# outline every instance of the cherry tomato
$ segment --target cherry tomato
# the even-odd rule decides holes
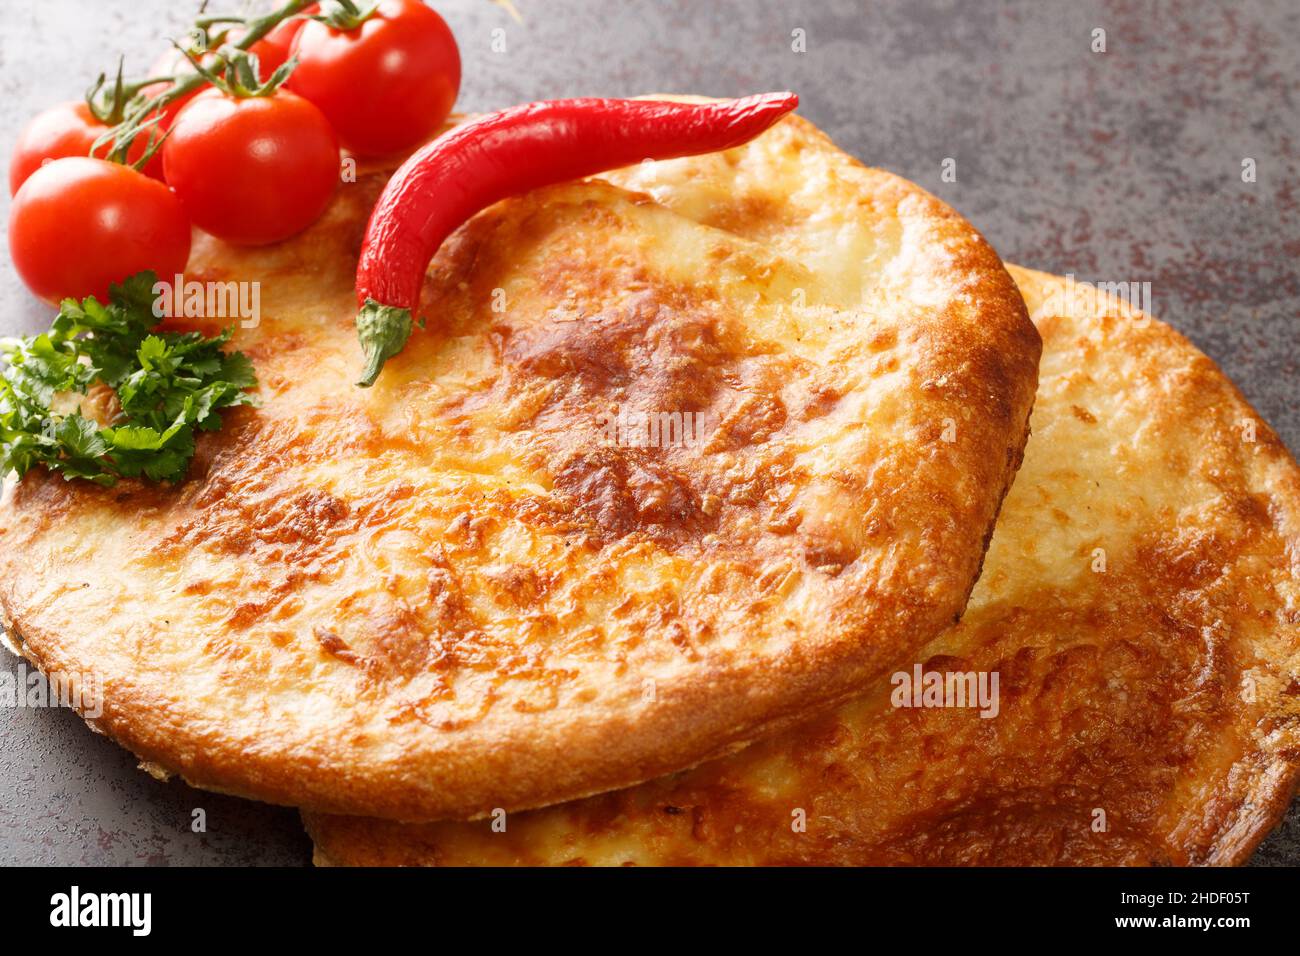
[[[339,181],[339,149],[333,130],[320,110],[300,97],[283,89],[266,96],[235,98],[211,88],[195,98],[178,116],[163,150],[165,176],[197,226],[224,240],[241,245],[259,245],[283,240],[309,226],[324,211]]]
[[[28,177],[46,161],[73,156],[89,156],[93,142],[109,128],[93,115],[84,101],[70,101],[50,108],[35,116],[20,133],[14,148],[9,169],[9,187],[12,196]],[[128,160],[133,163],[143,155],[147,147],[149,135],[146,131],[137,137],[128,152]],[[162,180],[161,156],[157,153],[144,170],[148,174]],[[96,155],[105,156],[109,147],[105,146]]]
[[[436,132],[453,107],[459,89],[461,64],[453,34],[440,16],[418,0],[381,0],[377,12],[358,28],[344,33],[315,20],[306,22],[292,48],[300,62],[288,82],[289,87],[321,108],[335,129],[342,144],[357,155],[381,155],[403,151],[420,144]]]
[[[263,82],[276,69],[290,58],[293,44],[307,19],[290,18],[279,23],[260,41],[254,44],[253,50],[259,57],[259,74],[263,74]],[[319,4],[313,3],[300,12],[299,16],[305,17],[319,13]],[[268,63],[273,64],[268,70]]]
[[[37,296],[51,301],[93,294],[106,302],[109,285],[148,268],[165,277],[184,271],[191,244],[191,226],[178,199],[167,186],[128,167],[96,158],[70,157],[52,161],[31,174],[12,200],[8,231],[11,256],[19,276]]]

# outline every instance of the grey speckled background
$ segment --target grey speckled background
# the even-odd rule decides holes
[[[1293,449],[1300,449],[1300,233],[1296,190],[1300,149],[1300,5],[1293,0],[1237,2],[1035,2],[792,0],[615,2],[611,0],[517,0],[522,26],[487,0],[437,1],[459,39],[465,62],[461,109],[485,110],[527,100],[584,94],[629,95],[658,91],[732,95],[785,86],[801,92],[803,112],[851,152],[921,183],[971,218],[1008,260],[1092,281],[1150,280],[1155,310],[1217,360]],[[158,783],[136,770],[132,757],[87,730],[68,710],[0,709],[0,863],[307,863],[310,849],[293,812]],[[23,118],[58,99],[75,97],[119,47],[137,69],[148,65],[167,31],[178,32],[196,3],[155,0],[8,0],[0,27],[0,149],[6,157]],[[0,266],[0,334],[31,329],[48,317],[20,286],[6,260]],[[1289,820],[1257,853],[1256,863],[1300,863],[1300,815],[1294,806]],[[1091,30],[1106,29],[1108,53],[1090,52]],[[1257,160],[1258,182],[1240,181],[1243,156]],[[957,159],[957,183],[939,180],[944,157]],[[207,834],[190,832],[195,807],[207,811]],[[491,52],[491,30],[505,29],[507,53]],[[807,31],[807,53],[791,52],[793,29]]]

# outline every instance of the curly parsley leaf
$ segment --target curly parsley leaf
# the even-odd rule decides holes
[[[20,477],[39,464],[70,479],[78,478],[109,486],[122,477],[145,477],[155,481],[178,481],[184,476],[195,450],[194,431],[220,429],[222,409],[258,403],[249,390],[258,384],[252,364],[243,353],[223,351],[232,331],[208,338],[197,332],[158,332],[153,312],[155,275],[145,271],[111,287],[107,305],[94,298],[64,301],[48,333],[0,342],[0,478],[12,471]],[[86,394],[93,386],[107,386],[116,394],[115,413],[105,426],[85,416],[71,395]],[[54,409],[65,404],[71,410],[62,414]]]

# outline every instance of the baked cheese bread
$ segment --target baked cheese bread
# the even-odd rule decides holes
[[[1212,362],[1173,329],[1083,284],[1011,266],[1044,340],[1041,380],[1025,460],[1001,513],[981,578],[962,621],[836,712],[714,763],[633,788],[551,808],[467,824],[404,826],[362,818],[304,814],[319,863],[411,865],[753,865],[1172,865],[1241,863],[1284,813],[1300,779],[1300,472],[1284,446]]]
[[[854,161],[803,119],[788,118],[749,145],[690,164],[646,164],[624,174],[537,191],[490,208],[456,233],[433,261],[421,298],[426,322],[372,390],[359,390],[353,276],[364,223],[388,171],[362,169],[310,231],[276,247],[244,251],[198,236],[186,279],[260,283],[261,321],[232,340],[257,366],[263,407],[230,414],[221,432],[203,436],[188,478],[173,488],[127,480],[107,490],[34,472],[7,491],[0,513],[0,610],[25,656],[71,683],[92,672],[103,689],[103,713],[92,721],[151,766],[205,787],[276,802],[413,821],[469,817],[554,803],[678,772],[838,704],[955,621],[978,574],[997,508],[1022,456],[1041,343],[999,258],[967,222],[917,186]],[[181,323],[211,331],[231,322],[211,317]]]

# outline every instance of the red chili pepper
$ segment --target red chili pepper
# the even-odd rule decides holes
[[[486,115],[434,140],[409,158],[388,182],[369,220],[357,272],[358,328],[368,361],[360,386],[372,385],[385,361],[405,345],[427,267],[445,238],[476,213],[502,199],[547,185],[573,180],[648,159],[661,160],[734,148],[758,136],[799,104],[795,93],[783,92],[701,104],[643,100],[579,99],[536,102]]]

